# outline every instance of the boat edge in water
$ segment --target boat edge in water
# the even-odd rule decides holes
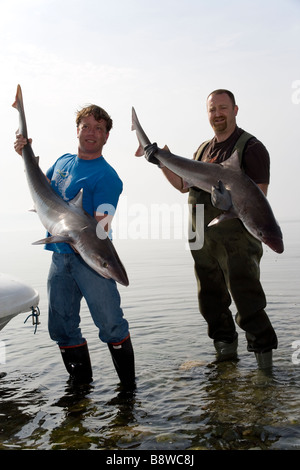
[[[0,330],[2,330],[9,321],[20,313],[30,312],[38,306],[39,302],[39,293],[34,288],[15,277],[4,273],[0,273]]]

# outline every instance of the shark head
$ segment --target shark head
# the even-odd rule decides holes
[[[280,254],[283,253],[284,249],[284,246],[282,237],[278,236],[271,235],[269,236],[263,236],[261,240],[275,252]]]
[[[112,279],[124,286],[128,286],[129,282],[126,271],[111,241],[105,231],[105,236],[102,234],[101,238],[99,238],[99,228],[97,228],[97,232],[91,228],[87,228],[82,230],[79,237],[73,245],[87,264],[98,273],[98,274],[107,279]]]
[[[91,253],[88,258],[89,266],[93,268],[98,274],[107,279],[112,279],[122,285],[127,286],[129,285],[129,281],[124,267],[121,262],[117,263],[115,257],[104,256],[98,253]]]
[[[265,244],[275,252],[280,254],[283,253],[284,249],[283,236],[281,230],[279,226],[275,220],[275,223],[253,227],[252,228],[251,233],[258,239]]]

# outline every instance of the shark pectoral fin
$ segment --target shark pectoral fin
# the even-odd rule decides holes
[[[135,156],[140,157],[144,155],[144,149],[142,145],[143,144],[140,144],[136,152],[135,151]]]
[[[212,226],[224,221],[233,219],[238,217],[236,213],[232,210],[225,212],[221,214],[210,222],[208,225],[208,227]]]
[[[232,201],[230,191],[226,189],[222,181],[218,181],[218,184],[212,187],[211,196],[211,201],[214,207],[224,211],[229,211],[232,206]]]
[[[56,235],[54,236],[50,236],[46,238],[42,239],[32,243],[32,245],[46,244],[57,243],[71,243],[75,241],[70,237],[68,236],[64,236]]]

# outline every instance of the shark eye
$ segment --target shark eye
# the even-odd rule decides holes
[[[103,262],[102,266],[103,268],[107,268],[108,267],[108,263],[107,262]]]

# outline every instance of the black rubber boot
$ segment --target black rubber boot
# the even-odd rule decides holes
[[[72,383],[77,384],[88,384],[92,382],[92,371],[89,353],[87,344],[86,342],[81,345],[69,347],[60,347],[61,352],[64,364],[70,376]]]
[[[224,342],[220,341],[214,341],[214,346],[216,350],[217,363],[218,362],[220,362],[237,359],[237,357],[238,337],[236,337],[236,339],[231,343]]]
[[[122,385],[125,389],[131,391],[135,389],[135,373],[134,354],[132,344],[129,336],[125,341],[119,344],[112,343],[108,343],[108,347],[110,351],[116,371],[118,375]]]
[[[255,353],[256,358],[258,367],[260,369],[271,369],[272,367],[272,350],[271,350],[267,352],[265,352]]]

